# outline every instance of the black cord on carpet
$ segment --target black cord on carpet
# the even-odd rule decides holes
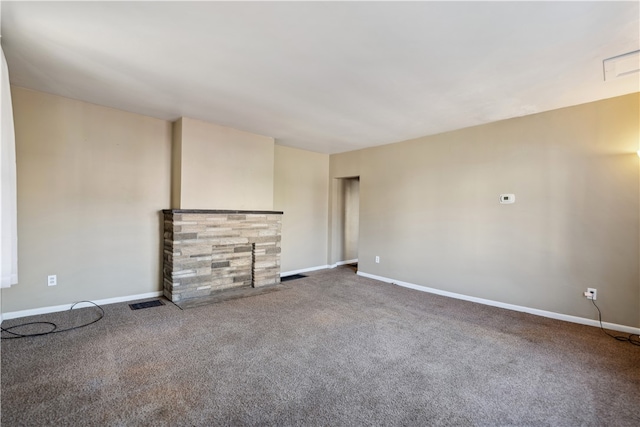
[[[599,317],[599,321],[601,329],[605,334],[619,341],[631,343],[633,345],[640,346],[640,335],[636,334],[631,334],[627,337],[628,336],[617,336],[612,334],[608,332],[603,328],[602,321],[602,315],[600,310],[593,299],[591,299],[592,303],[596,308],[598,312]],[[633,336],[638,336],[638,339],[634,339]]]
[[[16,325],[6,328],[0,327],[1,332],[10,334],[13,336],[2,336],[1,339],[14,339],[48,335],[56,333],[64,332],[85,327],[100,321],[104,316],[104,309],[97,304],[90,301],[80,301],[75,303],[70,307],[69,312],[71,312],[77,304],[84,303],[88,303],[92,304],[100,310],[100,314],[98,318],[88,323],[64,329],[58,330],[56,324],[52,322],[41,321],[37,322],[29,322]],[[26,334],[21,334],[11,331],[14,329],[30,325],[37,325],[48,325],[52,327],[50,331],[38,333]]]

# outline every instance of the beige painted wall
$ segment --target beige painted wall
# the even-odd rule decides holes
[[[395,144],[331,156],[273,145],[272,139],[186,119],[191,126],[180,135],[195,143],[181,153],[181,180],[201,181],[201,194],[190,194],[185,208],[273,209],[284,210],[282,271],[291,271],[331,263],[333,195],[336,177],[360,176],[360,271],[482,298],[596,319],[593,307],[580,295],[586,287],[597,287],[605,321],[640,327],[639,243],[640,189],[639,160],[635,153],[639,140],[639,94],[626,96]],[[81,299],[102,299],[157,291],[160,283],[160,210],[169,206],[171,189],[171,123],[20,88],[13,88],[17,141],[20,284],[2,291],[2,312],[71,303]],[[238,174],[241,191],[234,195],[230,189],[220,193],[217,185]],[[515,192],[515,205],[498,205],[498,193]],[[58,287],[46,287],[46,275],[58,274]],[[376,254],[382,258],[379,265],[372,262]]]
[[[363,272],[471,296],[597,320],[595,309],[581,294],[588,287],[598,288],[598,302],[606,321],[634,327],[640,326],[639,243],[639,160],[636,152],[640,139],[639,94],[616,98],[369,149],[330,156],[330,178],[360,175],[360,230],[359,269]],[[500,205],[497,200],[500,193],[516,193],[516,204]],[[374,264],[375,255],[381,256],[381,264]]]
[[[274,203],[274,209],[283,211],[281,269],[283,273],[314,267],[327,265],[328,205],[328,189],[329,155],[322,154],[276,145],[275,150]]]
[[[66,304],[80,300],[95,300],[153,292],[160,290],[161,236],[161,220],[159,211],[170,204],[170,177],[171,123],[164,121],[43,93],[12,87],[16,140],[17,162],[19,255],[19,283],[11,288],[2,290],[2,308],[4,313],[26,309]],[[47,287],[47,275],[57,274],[58,286]]]
[[[224,209],[273,210],[274,166],[274,139],[272,138],[188,118],[181,118],[181,140],[180,209]]]

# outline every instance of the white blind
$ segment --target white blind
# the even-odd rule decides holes
[[[0,48],[2,58],[0,88],[0,126],[1,130],[0,153],[0,170],[1,182],[0,189],[1,193],[0,198],[0,236],[1,240],[0,251],[0,276],[1,280],[0,287],[9,287],[18,283],[17,258],[17,202],[15,136],[8,68],[4,53]]]

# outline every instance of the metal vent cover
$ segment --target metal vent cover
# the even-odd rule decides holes
[[[153,301],[149,301],[138,303],[129,304],[131,310],[137,310],[147,308],[155,307],[164,305],[164,303],[160,300],[151,300]]]
[[[640,72],[640,50],[635,51],[613,57],[603,60],[604,81],[609,81],[634,74]]]

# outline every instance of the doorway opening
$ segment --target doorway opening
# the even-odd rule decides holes
[[[344,265],[352,269],[357,272],[359,237],[359,223],[360,177],[346,177],[344,178],[336,178],[334,182],[333,195],[332,258],[332,265],[337,266]]]

